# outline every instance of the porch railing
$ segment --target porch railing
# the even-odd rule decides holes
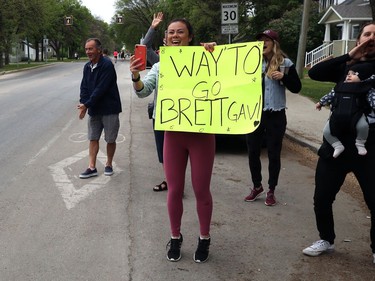
[[[306,52],[305,57],[305,67],[311,67],[323,60],[333,55],[333,43],[328,43],[330,44],[324,44],[320,46],[309,52]]]

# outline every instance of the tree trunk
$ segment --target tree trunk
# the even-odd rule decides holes
[[[371,0],[369,1],[370,3],[372,14],[372,18],[374,21],[375,17],[375,0]]]
[[[4,43],[4,63],[5,65],[9,65],[10,61],[10,54],[12,50],[12,43],[11,41]]]
[[[35,58],[35,62],[39,62],[40,61],[39,56],[39,52],[40,48],[39,47],[40,45],[37,39],[36,38],[34,43],[36,55]]]
[[[62,46],[62,43],[59,41],[51,40],[50,43],[50,45],[54,51],[55,51],[57,60],[60,60],[60,50]]]
[[[9,65],[10,61],[10,57],[9,52],[6,52],[5,55],[5,65]]]

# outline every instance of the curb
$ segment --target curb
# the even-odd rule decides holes
[[[19,69],[10,70],[6,71],[2,71],[1,70],[0,75],[10,74],[11,73],[16,73],[18,72],[30,70],[43,67],[50,66],[56,64],[55,62],[53,63],[49,63],[37,65],[31,67]]]

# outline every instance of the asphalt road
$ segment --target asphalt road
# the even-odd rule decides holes
[[[115,160],[115,174],[111,177],[102,176],[105,148],[103,140],[98,165],[99,177],[86,180],[79,179],[78,175],[87,167],[86,120],[79,121],[76,110],[83,62],[57,64],[37,69],[0,76],[0,212],[0,280],[140,280],[293,280],[375,280],[375,267],[371,262],[368,213],[361,203],[345,193],[339,193],[335,206],[337,239],[335,253],[317,258],[304,257],[300,251],[317,238],[312,201],[314,178],[313,156],[286,140],[282,156],[282,167],[279,186],[276,192],[278,203],[275,207],[265,207],[264,198],[252,203],[242,201],[249,191],[250,181],[246,153],[241,142],[228,138],[218,143],[212,181],[214,208],[212,224],[212,243],[209,262],[196,265],[192,258],[198,238],[198,226],[189,168],[187,172],[182,231],[184,238],[181,261],[173,263],[167,261],[165,247],[169,237],[169,225],[166,207],[166,192],[154,193],[151,187],[163,179],[162,170],[157,160],[151,123],[147,116],[147,104],[152,98],[139,99],[132,93],[128,62],[118,62],[116,66],[123,105],[120,134]]]

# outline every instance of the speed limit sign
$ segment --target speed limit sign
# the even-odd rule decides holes
[[[222,25],[229,24],[238,24],[238,3],[222,3],[222,9],[221,11],[222,13],[221,17],[222,21]]]

